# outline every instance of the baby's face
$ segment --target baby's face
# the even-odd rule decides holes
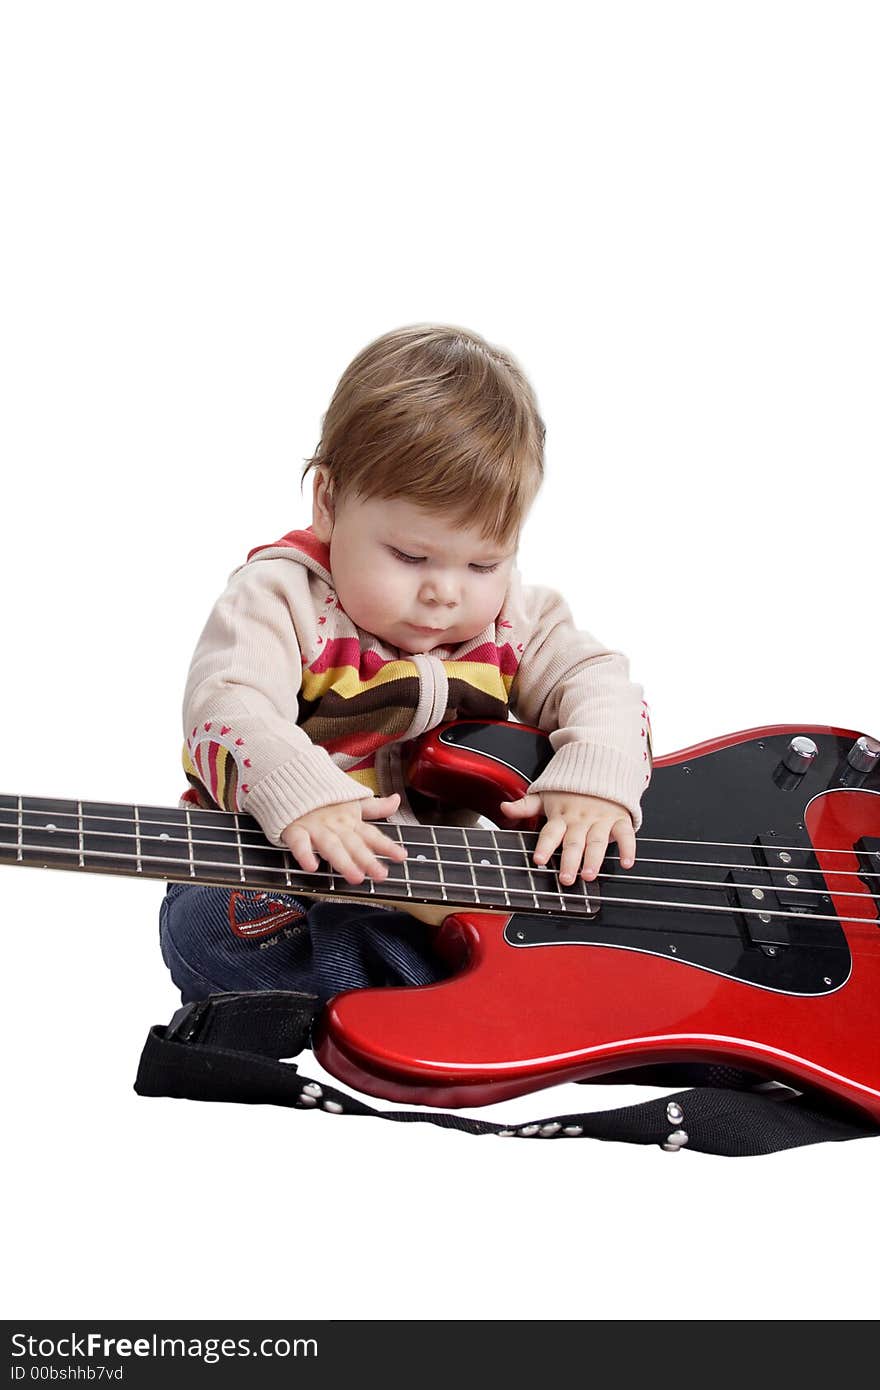
[[[515,542],[500,545],[484,539],[478,530],[466,527],[403,500],[345,498],[337,503],[331,519],[320,480],[316,478],[313,526],[318,538],[329,542],[332,577],[341,606],[356,624],[392,646],[411,654],[428,652],[437,647],[453,647],[477,635],[498,617],[516,554]]]

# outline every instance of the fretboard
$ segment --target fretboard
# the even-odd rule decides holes
[[[537,832],[500,830],[492,827],[407,826],[378,822],[384,833],[403,844],[409,853],[404,861],[383,860],[389,871],[385,880],[351,884],[321,860],[318,872],[305,873],[286,849],[272,847],[253,818],[239,813],[0,795],[0,863],[141,877],[169,881],[287,892],[310,898],[368,898],[417,903],[558,915],[563,912],[592,917],[598,906],[596,887],[578,879],[571,885],[561,885],[553,864],[537,867],[533,861]]]

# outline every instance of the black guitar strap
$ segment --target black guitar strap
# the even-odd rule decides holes
[[[312,1027],[321,1007],[315,995],[283,991],[221,993],[178,1009],[167,1026],[154,1025],[143,1050],[134,1089],[140,1095],[282,1106],[406,1122],[426,1122],[471,1134],[518,1138],[584,1138],[659,1145],[671,1153],[684,1148],[725,1156],[752,1156],[825,1141],[839,1141],[880,1134],[880,1126],[850,1112],[834,1112],[824,1096],[809,1095],[726,1068],[705,1067],[704,1076],[723,1084],[695,1086],[658,1099],[610,1111],[559,1115],[509,1126],[448,1113],[377,1109],[331,1085],[309,1081],[289,1059],[309,1046]],[[654,1068],[604,1078],[618,1082],[648,1079],[654,1085],[680,1084],[682,1068]]]

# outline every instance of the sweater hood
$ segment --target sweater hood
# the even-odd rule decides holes
[[[329,546],[317,538],[311,526],[305,529],[296,529],[287,533],[275,542],[258,545],[248,552],[246,564],[256,559],[288,558],[303,565],[332,587]]]

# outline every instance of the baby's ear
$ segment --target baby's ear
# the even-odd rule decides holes
[[[312,528],[317,538],[324,543],[329,543],[333,529],[334,509],[331,484],[326,470],[320,466],[316,468],[313,484],[313,511]]]

